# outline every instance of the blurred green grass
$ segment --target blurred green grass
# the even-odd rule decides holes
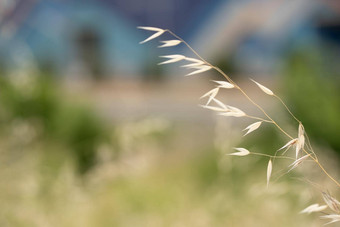
[[[76,163],[79,172],[84,173],[92,167],[95,163],[95,149],[101,143],[108,139],[108,135],[105,125],[98,116],[94,113],[94,110],[85,105],[67,101],[67,97],[62,95],[62,91],[58,88],[58,84],[51,75],[32,75],[22,78],[0,77],[0,97],[2,110],[0,120],[5,128],[9,122],[19,122],[22,124],[28,124],[37,134],[40,140],[53,143],[59,143],[63,145],[65,149],[69,149]]]
[[[297,213],[307,205],[313,194],[303,184],[283,178],[266,189],[265,174],[267,160],[256,157],[242,158],[232,158],[224,154],[231,152],[231,147],[221,148],[214,144],[214,135],[210,134],[211,138],[199,133],[208,130],[195,123],[179,124],[160,118],[149,118],[126,122],[107,123],[92,107],[90,103],[83,103],[70,99],[54,79],[43,75],[27,78],[27,84],[8,78],[1,78],[0,89],[1,110],[0,115],[1,126],[0,133],[0,194],[1,202],[0,226],[154,226],[316,226],[320,224],[317,217],[300,215]],[[269,151],[275,142],[272,131],[263,128],[263,137],[250,136],[249,144],[259,143],[265,146],[257,148]],[[238,138],[228,137],[230,141],[238,141]]]

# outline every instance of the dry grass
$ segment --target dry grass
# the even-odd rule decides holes
[[[325,168],[320,162],[318,156],[314,151],[310,142],[307,134],[301,121],[297,119],[280,97],[267,87],[252,79],[251,80],[263,93],[278,100],[291,117],[297,122],[297,130],[292,133],[285,129],[285,125],[282,125],[260,105],[243,89],[225,73],[219,68],[211,64],[202,57],[185,41],[170,30],[151,27],[137,27],[141,29],[154,32],[155,33],[140,43],[144,43],[156,38],[167,32],[176,39],[161,41],[164,44],[158,47],[170,47],[184,44],[192,53],[195,57],[189,57],[179,54],[161,56],[159,57],[168,59],[158,64],[160,65],[181,62],[186,62],[182,67],[192,70],[185,76],[190,76],[202,73],[211,70],[217,71],[226,81],[213,81],[217,84],[214,88],[202,95],[202,99],[207,98],[207,102],[201,107],[214,111],[219,115],[228,117],[247,118],[257,120],[244,129],[248,131],[246,132],[245,136],[253,132],[259,128],[264,124],[269,124],[276,128],[288,141],[278,149],[273,148],[273,155],[252,152],[245,148],[235,148],[236,152],[228,154],[235,156],[246,156],[251,155],[264,156],[268,159],[267,170],[267,187],[272,177],[272,173],[276,159],[283,158],[291,160],[289,165],[285,169],[277,171],[284,173],[278,175],[278,179],[308,161],[312,161],[327,178],[339,188],[340,184]],[[249,102],[249,104],[254,106],[260,111],[261,115],[254,115],[246,112],[236,107],[225,104],[217,98],[221,89],[231,90],[236,90],[242,94]],[[323,198],[326,204],[321,206],[314,204],[306,208],[303,213],[321,212],[328,207],[330,214],[322,215],[321,218],[330,220],[327,224],[340,221],[340,212],[339,207],[340,203],[328,193],[324,192],[326,189],[320,189],[323,193]],[[290,154],[290,150],[294,150],[294,155]],[[297,136],[292,135],[297,134]]]

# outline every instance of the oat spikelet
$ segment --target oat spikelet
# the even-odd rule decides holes
[[[208,101],[206,105],[209,105],[211,101],[215,98],[219,91],[219,88],[215,88],[211,90],[206,93],[199,98],[201,99],[207,97],[209,97]]]
[[[302,124],[303,123],[299,123],[298,133],[298,137],[305,135],[304,134],[304,128]]]
[[[298,138],[296,146],[296,158],[298,157],[299,153],[300,150],[304,148],[305,141],[304,132],[304,128],[302,124],[300,123],[299,122],[298,134]]]
[[[244,136],[245,136],[250,133],[254,131],[259,128],[262,123],[262,121],[257,121],[259,122],[256,122],[250,125],[243,130],[243,131],[248,130]]]
[[[329,208],[335,212],[340,213],[340,207],[339,209],[340,203],[340,202],[333,197],[328,193],[324,192],[322,192],[322,195],[324,200]]]
[[[222,108],[226,110],[228,110],[227,106],[223,103],[215,98],[211,99],[218,105]]]
[[[218,115],[229,117],[243,117],[246,115],[242,112],[234,112],[230,111],[225,113],[221,113]]]
[[[184,60],[191,62],[192,62],[192,63],[181,66],[182,67],[186,68],[199,69],[204,65],[205,66],[207,66],[205,62],[201,60],[194,58],[186,57]]]
[[[219,106],[219,107],[204,105],[200,105],[201,107],[212,110],[218,112],[224,112],[229,111],[229,110],[225,104],[224,104],[220,101],[214,98],[211,99]]]
[[[186,57],[185,60],[188,61],[198,63],[205,64],[203,63],[206,63],[201,60],[194,58]]]
[[[204,64],[204,62],[193,62],[195,63],[185,64],[187,65],[183,65],[180,67],[187,68],[195,68]]]
[[[182,41],[178,40],[168,40],[164,41],[160,41],[164,44],[160,46],[157,47],[161,48],[166,47],[170,47],[179,45]]]
[[[185,59],[185,56],[176,54],[177,55],[170,55],[160,56],[160,58],[168,58],[169,60],[159,63],[158,64],[158,65],[167,64],[174,63],[182,60]]]
[[[306,155],[296,160],[290,165],[288,166],[291,167],[287,172],[289,172],[294,169],[299,165],[307,158],[310,156],[308,155]]]
[[[160,32],[161,31],[165,32],[165,30],[160,28],[154,27],[143,26],[139,26],[136,28],[150,31]]]
[[[198,69],[186,75],[187,76],[189,76],[197,74],[210,70],[212,67],[207,65],[204,65],[200,66],[192,67]]]
[[[228,154],[228,155],[241,156],[245,156],[250,154],[250,153],[247,149],[243,148],[233,148],[239,152],[236,152]]]
[[[150,31],[154,31],[157,33],[155,33],[146,39],[140,42],[140,44],[141,44],[145,43],[162,35],[165,31],[165,30],[159,28],[153,27],[146,27],[140,26],[136,28]]]
[[[272,163],[271,158],[268,163],[267,170],[267,187],[268,189],[270,179],[272,172]]]
[[[315,212],[319,212],[324,210],[328,207],[325,205],[321,205],[321,206],[318,204],[313,204],[307,207],[299,213],[304,213],[309,214]]]
[[[303,149],[305,141],[305,139],[303,135],[299,138],[298,139],[296,146],[296,158],[298,157],[299,153],[300,150]]]
[[[338,214],[330,214],[328,215],[320,216],[320,218],[325,219],[331,219],[331,221],[323,225],[333,224],[331,223],[339,222],[340,220],[340,215]]]
[[[289,148],[293,145],[297,143],[298,139],[296,138],[291,140],[279,149],[276,151],[284,150],[282,149]]]
[[[224,81],[220,81],[212,80],[216,83],[219,84],[219,87],[222,88],[230,89],[236,87],[234,85],[228,82]]]
[[[228,110],[220,107],[219,107],[204,105],[199,105],[202,107],[206,109],[208,109],[218,112],[223,112]]]
[[[252,81],[264,92],[269,95],[274,95],[274,94],[271,90],[264,86],[252,79],[249,79]]]
[[[229,110],[230,111],[226,113],[222,113],[219,115],[226,116],[241,117],[246,116],[246,114],[241,110],[235,107],[234,107],[227,105],[227,107]]]
[[[215,111],[219,112],[223,112],[230,111],[227,106],[220,101],[215,98],[210,99],[215,102],[219,107],[212,106],[208,106],[208,104],[206,105],[201,105],[201,107]]]

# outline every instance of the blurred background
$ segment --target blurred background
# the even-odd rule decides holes
[[[189,43],[208,61],[220,67],[281,123],[292,135],[296,135],[297,125],[276,101],[265,96],[247,79],[251,77],[278,93],[305,126],[316,151],[328,170],[339,180],[340,76],[340,2],[336,0],[297,0],[293,1],[275,0],[95,0],[0,0],[0,226],[261,226],[318,226],[322,223],[317,215],[307,216],[299,214],[300,210],[315,202],[323,203],[318,188],[306,182],[305,177],[329,190],[336,196],[338,190],[312,165],[307,164],[288,175],[282,176],[290,162],[279,161],[274,165],[273,182],[266,188],[266,167],[268,159],[258,157],[232,158],[226,155],[235,147],[244,146],[255,152],[272,154],[287,141],[276,129],[265,126],[244,138],[241,130],[254,121],[221,117],[199,107],[201,95],[214,87],[211,79],[223,78],[211,71],[190,77],[184,77],[188,72],[177,64],[158,67],[159,55],[178,54],[194,57],[184,45],[170,48],[157,48],[159,41],[170,37],[165,36],[142,45],[138,44],[152,33],[135,28],[139,26],[150,26],[170,29]],[[220,93],[219,99],[257,116],[262,115],[236,91]]]

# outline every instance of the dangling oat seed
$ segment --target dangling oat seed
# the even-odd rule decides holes
[[[324,210],[328,207],[325,205],[320,206],[319,204],[313,204],[307,207],[299,213],[305,213],[309,214],[315,212],[319,212]]]
[[[259,128],[262,123],[262,121],[258,121],[260,122],[256,122],[250,125],[242,131],[248,130],[244,136],[245,136],[250,133],[254,131]]]
[[[268,187],[272,171],[272,163],[271,158],[268,163],[267,170],[267,189]]]
[[[201,60],[194,58],[186,57],[185,60],[188,61],[199,63],[203,64],[206,63]]]
[[[223,108],[223,109],[228,110],[227,106],[223,103],[215,98],[211,99],[218,105]]]
[[[211,90],[206,93],[200,97],[200,99],[204,98],[209,96],[209,97],[208,101],[206,105],[210,105],[209,104],[216,96],[218,94],[219,88],[215,88]]]
[[[162,58],[167,58],[171,59],[160,63],[157,64],[159,65],[173,63],[180,61],[186,58],[184,57],[186,56],[180,55],[168,55],[164,56],[159,56]]]
[[[179,40],[168,40],[164,41],[160,41],[164,44],[160,46],[158,46],[159,48],[168,47],[176,46],[180,44],[182,42]]]
[[[339,222],[340,220],[340,215],[338,214],[327,214],[329,215],[320,216],[320,218],[325,219],[332,219],[331,221],[323,225],[333,224],[331,223]]]
[[[297,144],[295,143],[299,140],[296,138],[289,141],[289,142],[284,145],[284,146],[277,150],[278,151],[282,150],[288,147],[288,148],[295,144]]]
[[[329,193],[323,192],[322,191],[322,195],[324,200],[329,208],[335,212],[340,213],[340,207],[339,209],[340,203],[337,199],[336,199],[332,197]]]
[[[252,79],[249,79],[252,81],[264,92],[269,95],[274,95],[274,94],[271,90],[264,86]]]
[[[150,31],[154,31],[157,33],[155,33],[143,41],[140,42],[140,44],[146,43],[147,42],[162,35],[165,31],[165,30],[159,28],[153,27],[146,27],[140,26],[136,28]]]
[[[228,155],[241,156],[245,156],[250,154],[250,153],[247,149],[243,148],[233,148],[238,151],[238,152],[227,154]]]
[[[202,107],[206,109],[208,109],[219,112],[223,112],[227,110],[219,107],[210,106],[206,105],[199,105]]]
[[[224,81],[219,81],[213,80],[213,81],[221,86],[218,87],[229,89],[234,88],[234,85],[228,82]]]
[[[201,66],[194,67],[197,69],[199,70],[197,70],[192,72],[186,75],[187,76],[189,76],[197,74],[210,70],[212,68],[211,66],[203,65]]]
[[[302,124],[300,123],[299,122],[298,135],[298,139],[296,147],[296,158],[298,157],[299,153],[300,150],[304,148],[305,139],[304,134],[304,128]]]
[[[288,166],[291,167],[287,172],[287,173],[294,169],[300,164],[305,160],[303,159],[307,159],[305,158],[309,157],[309,155],[306,155],[296,160],[290,165]]]

